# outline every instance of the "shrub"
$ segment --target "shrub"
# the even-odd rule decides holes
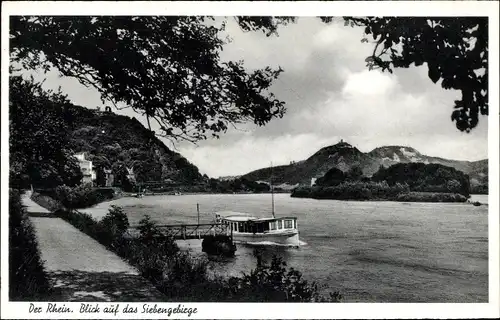
[[[62,185],[55,188],[55,197],[61,204],[67,208],[71,209],[86,208],[92,206],[101,202],[107,199],[112,199],[115,193],[108,190],[110,189],[95,189],[89,184],[83,184],[72,188],[65,185]]]
[[[100,223],[104,229],[105,229],[115,237],[122,237],[124,233],[129,229],[129,223],[127,215],[124,212],[122,208],[112,205],[107,214],[101,219]]]
[[[249,274],[244,274],[242,278],[233,278],[228,281],[228,285],[231,287],[233,295],[232,299],[239,301],[280,302],[337,302],[341,301],[342,297],[338,292],[333,293],[328,297],[320,296],[316,283],[310,283],[302,278],[302,274],[298,271],[292,268],[287,269],[284,261],[274,255],[270,265],[259,262],[256,269],[252,270]]]
[[[44,208],[52,212],[61,209],[61,203],[55,200],[51,197],[47,195],[39,193],[35,191],[32,195],[31,198],[32,200]]]
[[[55,215],[56,215],[65,220],[84,233],[98,240],[98,234],[99,226],[97,221],[92,216],[88,214],[75,211],[69,211],[62,209],[55,211]]]
[[[312,192],[313,188],[309,187],[299,187],[292,190],[291,197],[305,198],[309,198],[312,196]]]
[[[123,236],[128,229],[129,225],[128,218],[121,208],[115,206],[111,206],[108,213],[94,226],[94,231],[96,232],[95,237],[98,241],[111,248],[115,248],[122,245]]]
[[[19,301],[27,301],[42,300],[46,297],[50,290],[49,284],[40,255],[35,233],[32,225],[28,218],[25,210],[22,206],[20,197],[18,192],[11,191],[9,195],[9,296],[10,300]]]
[[[186,252],[179,252],[172,257],[173,258],[167,260],[166,263],[164,273],[164,279],[170,283],[177,283],[183,286],[197,284],[206,281],[208,278],[207,274],[208,260],[204,258],[194,258]]]

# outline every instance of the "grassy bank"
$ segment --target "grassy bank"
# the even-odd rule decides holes
[[[9,194],[9,299],[12,301],[36,301],[45,300],[50,293],[50,287],[48,278],[45,272],[33,226],[27,215],[26,211],[22,205],[19,192],[11,190]]]
[[[127,230],[129,226],[127,217],[121,208],[112,206],[107,215],[100,221],[95,220],[92,216],[77,211],[57,210],[57,215],[102,244],[139,270],[142,276],[149,280],[161,292],[165,295],[167,301],[260,302],[311,302],[315,301],[334,302],[339,302],[342,298],[338,292],[327,297],[320,296],[316,284],[303,280],[301,273],[291,268],[287,268],[286,264],[279,259],[275,258],[268,264],[260,260],[258,267],[243,276],[224,279],[208,273],[208,260],[204,258],[194,258],[187,253],[180,251],[173,238],[163,236],[159,231],[154,222],[146,217],[139,222],[139,236],[133,238],[128,235]]]
[[[410,191],[409,185],[396,183],[395,185],[391,186],[383,182],[345,182],[335,186],[323,187],[319,186],[309,187],[301,187],[297,188],[292,191],[291,197],[320,199],[343,200],[374,201],[391,201],[414,202],[467,202],[467,197],[457,193],[433,192],[418,192]]]

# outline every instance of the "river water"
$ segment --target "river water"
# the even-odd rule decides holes
[[[301,240],[305,244],[298,249],[267,248],[262,252],[264,259],[269,259],[274,255],[282,256],[288,265],[302,272],[306,279],[317,283],[322,293],[339,290],[348,302],[488,302],[488,205],[476,207],[469,204],[441,203],[412,203],[321,200],[292,198],[287,194],[276,194],[275,199],[276,216],[288,215],[297,216]],[[196,203],[200,204],[200,223],[213,221],[215,211],[231,210],[250,213],[257,216],[271,216],[271,197],[267,194],[226,195],[147,196],[143,198],[124,198],[101,204],[85,211],[96,216],[103,216],[111,204],[122,206],[129,217],[130,224],[135,225],[146,213],[161,224],[197,223]],[[211,264],[216,274],[239,275],[255,267],[254,248],[239,245],[235,257],[213,260]],[[473,201],[488,202],[488,196],[472,196]]]

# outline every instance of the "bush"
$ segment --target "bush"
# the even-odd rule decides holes
[[[68,211],[63,209],[55,211],[56,215],[65,220],[84,233],[98,240],[99,228],[98,222],[90,215],[86,213]]]
[[[27,301],[44,300],[50,291],[49,283],[40,255],[35,233],[32,225],[28,218],[25,210],[22,206],[20,197],[18,192],[11,191],[9,195],[9,299],[15,301]]]
[[[309,187],[298,187],[294,189],[293,189],[291,193],[291,197],[306,198],[311,198],[312,196],[312,194],[313,188]]]
[[[55,200],[51,197],[47,195],[39,193],[35,191],[32,195],[31,198],[32,200],[44,208],[48,210],[53,212],[58,210],[61,209],[61,203]]]
[[[164,280],[170,284],[178,284],[184,287],[187,285],[191,285],[207,281],[208,277],[207,274],[208,260],[204,258],[194,258],[186,252],[177,252],[172,258],[167,260],[164,271]]]
[[[108,213],[104,216],[100,222],[101,225],[111,233],[117,237],[121,237],[129,228],[129,223],[127,215],[124,212],[122,208],[112,205]]]
[[[237,301],[282,302],[341,302],[342,296],[337,292],[333,293],[328,297],[320,296],[316,283],[310,283],[302,278],[302,274],[298,271],[292,268],[287,269],[286,264],[282,259],[274,256],[269,266],[259,261],[257,268],[253,270],[248,274],[244,274],[242,278],[232,278],[227,282],[230,287],[233,294],[232,299]]]
[[[112,205],[108,212],[98,223],[96,228],[97,234],[96,236],[99,240],[101,242],[107,246],[114,247],[120,245],[122,239],[125,233],[129,227],[129,223],[128,218],[121,208],[116,206]]]
[[[65,185],[62,185],[55,188],[55,197],[61,204],[67,208],[71,209],[86,208],[92,206],[108,199],[112,199],[114,195],[114,192],[108,191],[110,189],[104,189],[107,191],[102,191],[102,189],[95,189],[89,184],[83,184],[72,188]]]

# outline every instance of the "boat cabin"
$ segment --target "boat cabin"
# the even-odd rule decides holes
[[[281,232],[293,230],[297,230],[297,217],[262,218],[258,218],[242,214],[234,214],[225,216],[217,215],[216,218],[219,222],[229,226],[232,232],[241,233],[266,233]]]

